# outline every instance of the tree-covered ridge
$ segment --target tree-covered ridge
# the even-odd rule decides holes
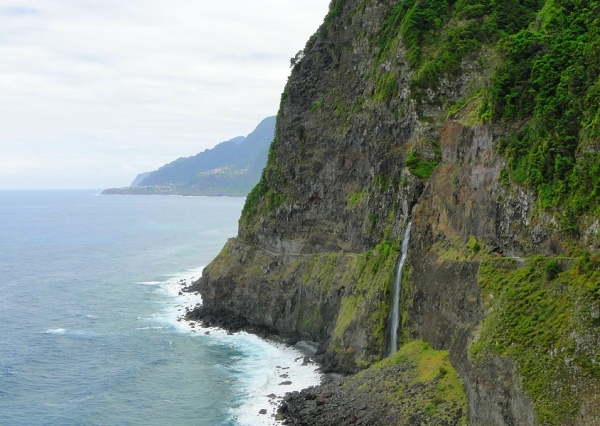
[[[223,142],[192,157],[180,158],[164,166],[153,172],[140,183],[141,186],[172,184],[192,184],[195,180],[202,179],[205,173],[221,168],[228,168],[239,171],[252,167],[258,161],[258,175],[265,165],[268,147],[273,139],[275,121],[275,117],[268,117],[261,121],[254,131],[246,137],[239,137]]]
[[[524,120],[525,124],[503,141],[500,148],[508,163],[508,177],[515,182],[526,185],[536,190],[544,208],[563,205],[564,219],[563,227],[572,231],[577,230],[577,218],[585,212],[596,212],[599,206],[600,182],[600,55],[600,2],[571,0],[548,0],[531,26],[499,42],[499,48],[506,59],[495,73],[483,111],[483,117],[496,122],[507,121],[519,122]]]
[[[267,160],[268,149],[274,135],[275,117],[268,117],[261,121],[254,131],[246,137],[237,137],[221,143],[194,156],[178,159],[161,167],[155,171],[139,175],[130,187],[106,189],[105,194],[115,194],[154,195],[152,194],[214,196],[246,196],[258,181]]]
[[[505,1],[479,0],[407,0],[397,2],[388,15],[378,37],[377,65],[395,54],[400,41],[406,49],[406,56],[414,72],[411,79],[412,97],[419,105],[428,92],[437,90],[443,79],[461,76],[464,60],[479,60],[482,70],[491,65],[479,57],[485,48],[495,53],[500,59],[489,85],[482,93],[484,100],[479,119],[495,123],[508,122],[515,131],[502,141],[499,149],[509,163],[503,178],[531,188],[538,194],[542,208],[560,207],[563,230],[577,231],[579,216],[600,209],[600,60],[600,3],[596,1],[576,0],[509,0]],[[393,96],[397,93],[389,82],[389,72],[380,72],[377,77],[377,94],[385,89]],[[446,105],[449,101],[441,94],[427,101]]]
[[[400,39],[407,50],[407,58],[415,73],[412,80],[413,97],[419,99],[427,89],[436,88],[443,77],[454,76],[461,73],[461,62],[466,58],[473,58],[486,45],[493,45],[500,40],[525,28],[534,20],[536,12],[543,6],[541,0],[509,0],[503,1],[483,0],[460,0],[456,1],[438,0],[409,0],[398,2],[388,16],[378,38],[377,63],[384,61],[391,53],[395,52]]]

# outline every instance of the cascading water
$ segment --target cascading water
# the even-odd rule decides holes
[[[392,321],[391,334],[391,346],[390,355],[391,355],[397,352],[398,346],[397,336],[400,323],[400,306],[401,286],[403,266],[406,260],[409,244],[411,226],[412,222],[409,222],[406,229],[403,240],[401,250],[401,256],[397,267],[397,271],[394,286],[394,295],[391,320]]]

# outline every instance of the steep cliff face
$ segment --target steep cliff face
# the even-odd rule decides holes
[[[230,240],[219,256],[206,269],[198,286],[205,304],[197,314],[206,320],[232,326],[259,326],[288,337],[318,340],[326,367],[354,373],[388,356],[391,289],[402,237],[409,220],[413,227],[408,263],[403,283],[401,344],[421,339],[437,350],[449,350],[449,359],[460,376],[468,401],[468,418],[471,425],[599,424],[600,374],[600,293],[595,245],[595,216],[593,208],[583,209],[575,233],[567,201],[542,202],[547,188],[519,180],[520,152],[509,150],[516,131],[524,134],[533,118],[505,121],[490,118],[498,107],[494,95],[506,57],[495,43],[528,31],[561,8],[557,3],[515,1],[504,6],[491,2],[470,2],[334,0],[323,25],[299,55],[281,100],[275,137],[261,181],[247,198],[237,238]],[[564,176],[553,176],[558,189]],[[565,200],[578,192],[564,190]]]

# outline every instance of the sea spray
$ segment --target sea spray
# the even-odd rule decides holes
[[[173,277],[159,284],[156,292],[167,295],[170,300],[163,311],[151,318],[175,329],[178,333],[189,334],[203,340],[205,345],[211,347],[226,347],[239,353],[234,356],[229,356],[226,369],[235,372],[235,391],[239,402],[230,406],[228,424],[234,424],[238,426],[273,426],[277,424],[275,418],[278,406],[282,403],[286,392],[295,392],[318,384],[323,380],[317,364],[311,362],[307,363],[304,354],[296,349],[279,343],[269,342],[251,334],[240,332],[232,334],[222,329],[202,326],[200,322],[185,320],[185,313],[201,304],[202,300],[200,293],[183,291],[201,275],[204,266]],[[267,410],[267,415],[259,414],[263,409]],[[146,327],[142,329],[150,330],[157,327]],[[142,285],[151,285],[142,281]]]
[[[391,346],[390,355],[396,353],[398,348],[398,330],[400,322],[400,308],[401,286],[403,266],[406,260],[409,245],[411,225],[413,222],[409,222],[406,229],[403,240],[401,250],[401,256],[398,265],[394,285],[393,303],[391,319],[392,322],[391,327]]]

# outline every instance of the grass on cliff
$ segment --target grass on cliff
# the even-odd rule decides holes
[[[516,260],[507,258],[493,258],[486,261],[480,266],[479,279],[486,305],[487,316],[481,325],[478,338],[469,351],[475,360],[483,359],[487,353],[508,357],[514,361],[523,379],[523,388],[532,400],[541,425],[561,425],[572,424],[573,419],[578,415],[582,397],[588,390],[597,390],[600,386],[600,348],[597,341],[600,330],[600,258],[586,254],[577,259],[548,258],[541,256],[528,259],[524,267],[518,267]]]
[[[459,376],[455,369],[451,366],[449,359],[449,352],[436,350],[430,347],[427,343],[420,341],[413,341],[402,346],[397,353],[391,356],[389,361],[396,364],[409,363],[416,367],[416,375],[413,383],[424,382],[437,381],[436,395],[434,399],[427,404],[426,409],[431,412],[431,405],[437,407],[441,401],[450,404],[458,404],[464,407],[466,415],[466,396]]]
[[[467,399],[459,375],[450,363],[448,351],[436,351],[423,341],[413,341],[404,345],[393,355],[352,377],[345,386],[355,386],[359,385],[362,390],[371,393],[384,393],[386,402],[399,412],[399,424],[412,424],[411,420],[415,414],[423,420],[434,422],[441,421],[450,413],[462,412],[460,424],[467,425]]]
[[[334,326],[329,351],[337,354],[351,363],[360,367],[364,367],[380,359],[386,351],[385,344],[385,334],[391,299],[390,286],[394,273],[399,251],[399,244],[392,242],[381,242],[375,249],[363,254],[340,253],[321,253],[308,259],[299,258],[287,264],[281,280],[287,282],[300,272],[305,290],[325,296],[332,292],[337,292],[341,299]],[[370,354],[365,358],[359,358],[349,344],[346,333],[353,333],[361,329],[366,331],[370,340]],[[323,325],[322,316],[318,311],[323,306],[298,306],[302,311],[300,317],[304,318],[303,328],[316,333]]]
[[[386,241],[381,243],[374,249],[362,255],[356,256],[352,271],[354,278],[347,282],[353,282],[353,286],[347,289],[346,294],[342,299],[332,338],[332,345],[339,351],[346,351],[344,343],[344,335],[347,331],[352,329],[352,325],[359,322],[367,325],[367,329],[376,342],[375,352],[379,354],[375,361],[386,352],[385,341],[385,335],[387,320],[389,315],[391,298],[391,282],[393,278],[399,252],[399,243]],[[357,365],[366,366],[365,360],[355,359]]]
[[[412,174],[421,179],[426,179],[430,177],[433,172],[435,168],[439,163],[438,159],[431,161],[426,160],[419,152],[415,151],[411,151],[406,160],[406,165]]]
[[[277,136],[271,144],[269,150],[267,164],[263,170],[259,181],[246,198],[241,214],[240,222],[246,226],[251,230],[253,222],[257,220],[260,215],[265,215],[275,211],[281,205],[286,201],[287,195],[278,188],[286,185],[287,181],[282,171],[275,153],[278,141]]]

